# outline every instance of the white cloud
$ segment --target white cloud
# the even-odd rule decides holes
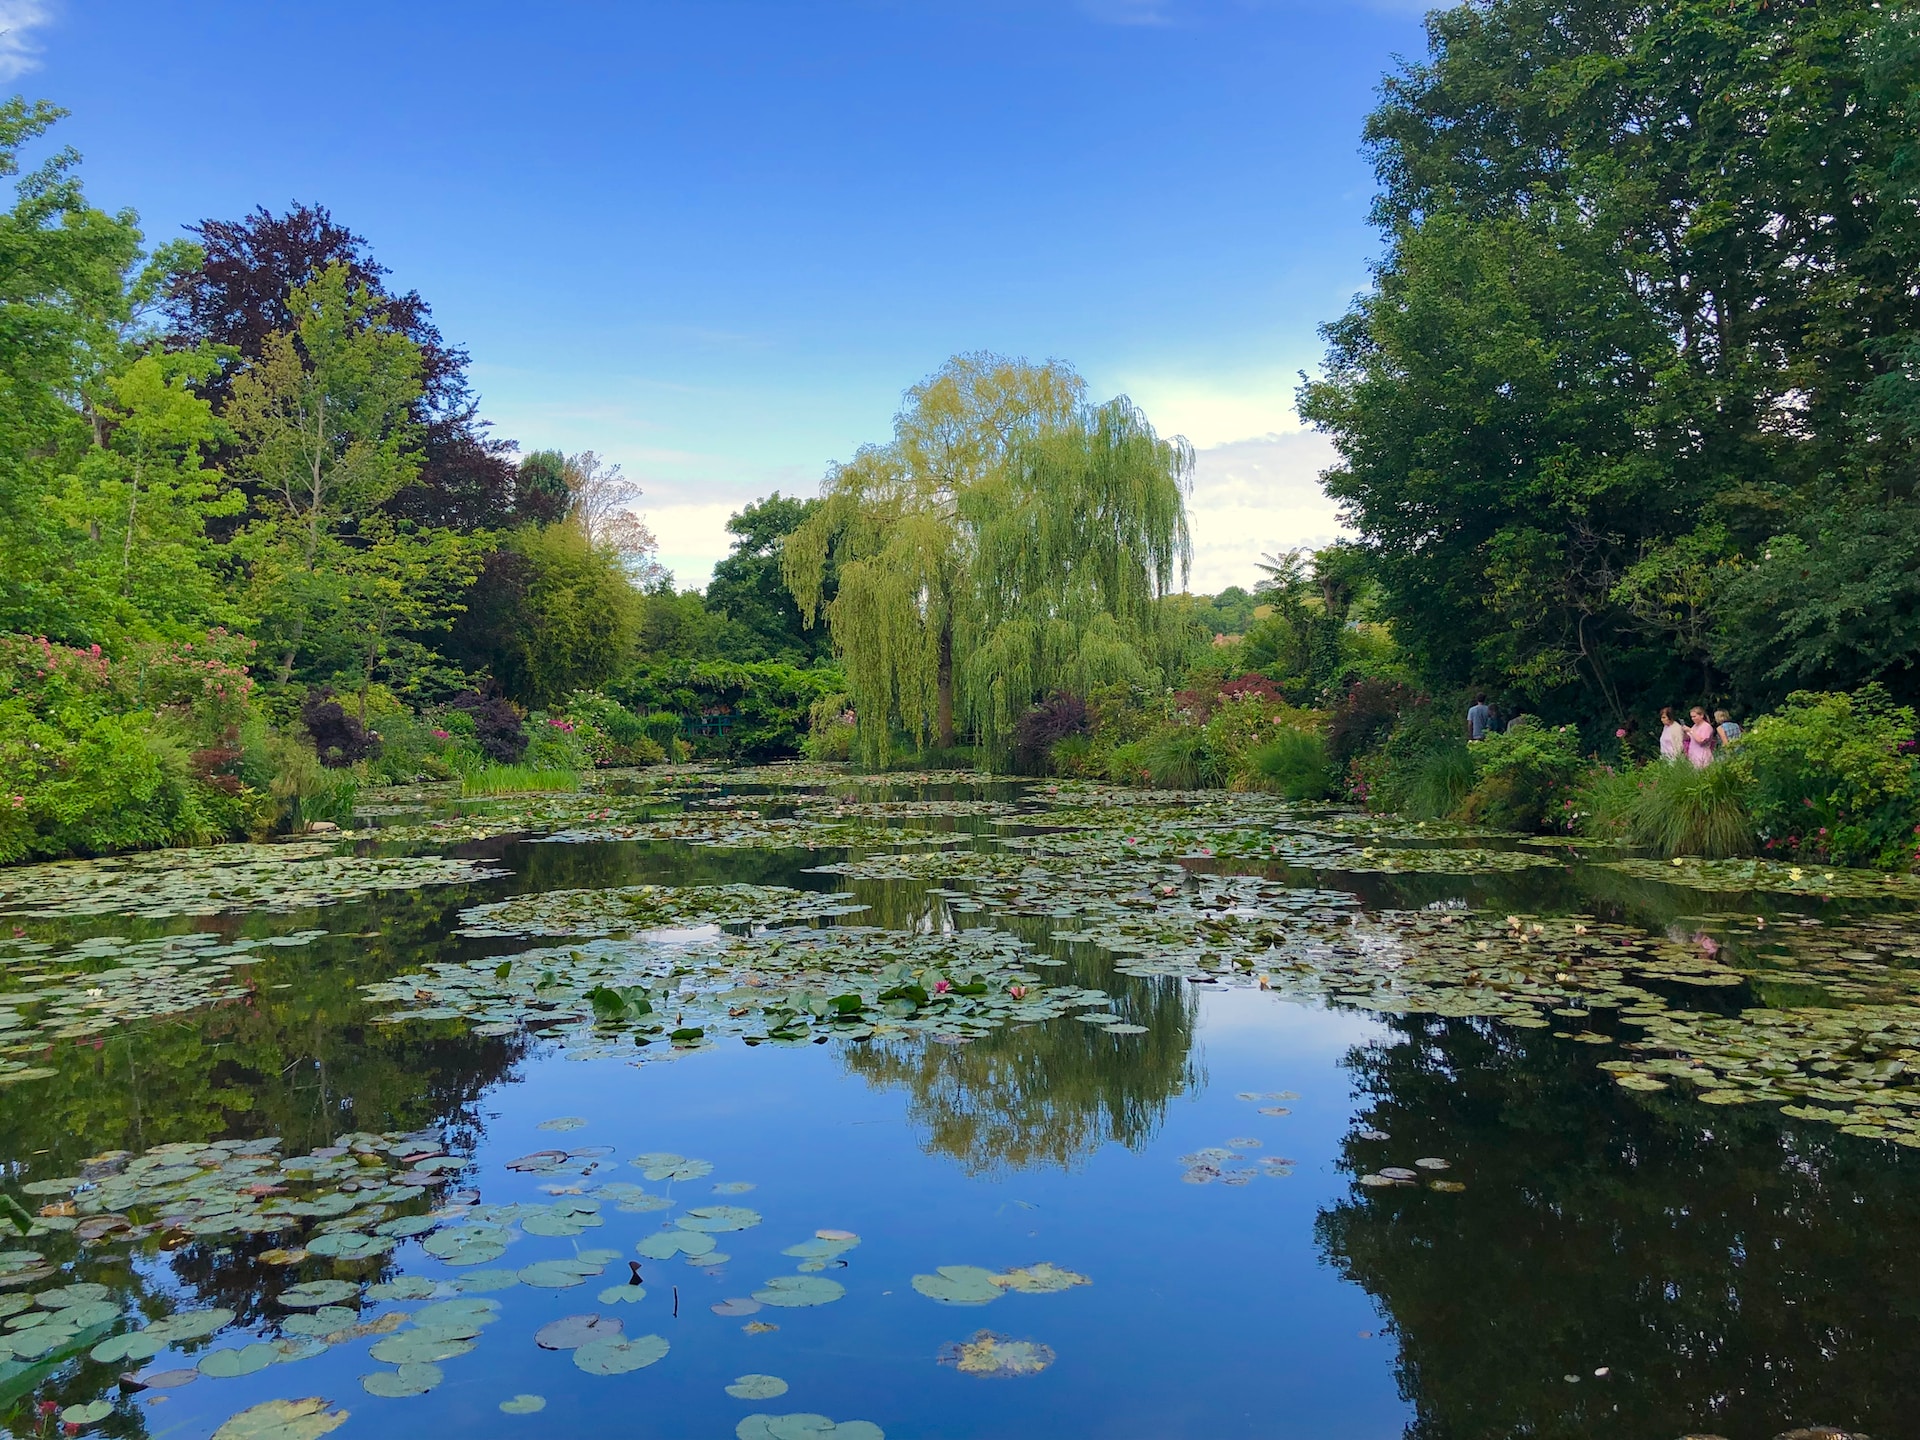
[[[749,500],[733,500],[698,502],[673,499],[650,505],[643,500],[637,511],[660,542],[659,561],[674,573],[677,586],[703,588],[710,578],[711,567],[729,552],[733,537],[725,531],[726,522]]]
[[[0,80],[10,80],[39,66],[40,48],[31,37],[31,31],[50,22],[52,16],[50,7],[39,0],[0,0]]]
[[[1234,583],[1248,589],[1261,577],[1255,567],[1261,555],[1290,548],[1322,545],[1344,534],[1335,505],[1323,492],[1317,476],[1336,458],[1331,442],[1316,432],[1300,431],[1214,446],[1197,452],[1189,521],[1193,537],[1194,563],[1188,588],[1195,593],[1214,593]]]
[[[1184,435],[1195,447],[1208,448],[1254,438],[1301,431],[1293,400],[1299,377],[1291,370],[1267,369],[1221,379],[1171,375],[1135,375],[1123,378],[1120,387],[1146,414],[1161,435]]]

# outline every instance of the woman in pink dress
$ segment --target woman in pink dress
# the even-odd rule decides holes
[[[1659,744],[1662,760],[1676,761],[1682,758],[1685,745],[1686,729],[1674,717],[1671,707],[1662,707],[1660,714],[1661,731]]]
[[[1702,706],[1693,706],[1690,712],[1690,724],[1686,727],[1684,735],[1686,756],[1695,768],[1704,768],[1712,762],[1720,741],[1719,733]]]

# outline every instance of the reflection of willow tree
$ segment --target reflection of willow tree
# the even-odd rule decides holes
[[[1357,1173],[1426,1156],[1447,1157],[1469,1189],[1449,1196],[1411,1188],[1367,1191],[1322,1213],[1316,1231],[1329,1261],[1380,1301],[1399,1335],[1401,1388],[1418,1413],[1407,1434],[1425,1440],[1671,1436],[1694,1431],[1759,1437],[1818,1422],[1878,1434],[1907,1433],[1920,1406],[1920,1371],[1908,1362],[1920,1291],[1911,1238],[1920,1231],[1920,1158],[1815,1125],[1797,1128],[1762,1108],[1708,1108],[1675,1095],[1629,1096],[1594,1069],[1593,1051],[1478,1021],[1397,1021],[1402,1043],[1361,1047],[1347,1061],[1372,1103],[1360,1123],[1390,1134],[1390,1144],[1349,1138],[1345,1163]]]
[[[954,1157],[972,1174],[1049,1165],[1068,1169],[1110,1140],[1137,1147],[1155,1131],[1171,1098],[1199,1083],[1191,1051],[1197,1005],[1176,980],[1135,980],[1075,977],[1078,983],[1103,984],[1115,997],[1115,1008],[1126,1020],[1148,1027],[1145,1034],[1116,1037],[1071,1018],[1001,1029],[960,1046],[907,1037],[848,1046],[844,1063],[870,1083],[908,1089],[910,1118],[926,1132],[928,1149]],[[1066,983],[1065,970],[1046,971],[1048,983]]]

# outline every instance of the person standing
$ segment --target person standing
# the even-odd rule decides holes
[[[1685,745],[1685,729],[1674,716],[1671,707],[1662,707],[1660,713],[1661,731],[1659,745],[1662,760],[1677,761],[1683,757]]]
[[[1476,695],[1474,704],[1468,709],[1466,717],[1468,737],[1470,742],[1477,742],[1484,739],[1494,726],[1494,712],[1488,704],[1484,692]]]
[[[1714,711],[1714,717],[1718,734],[1723,745],[1729,745],[1740,739],[1744,732],[1743,727],[1733,720],[1728,711],[1723,709]]]
[[[1690,723],[1684,732],[1686,758],[1697,769],[1704,768],[1712,762],[1720,742],[1720,736],[1704,707],[1696,705],[1690,710]]]

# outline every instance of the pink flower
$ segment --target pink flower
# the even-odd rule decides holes
[[[1627,734],[1626,728],[1618,728],[1616,731],[1616,738],[1625,738]]]
[[[445,740],[450,738],[450,732],[443,729],[434,729],[432,732],[436,739]]]
[[[935,982],[932,990],[935,995],[948,993],[952,989],[950,981],[943,979]]]
[[[1009,987],[1009,996],[1016,1000],[1024,999],[1028,993],[1027,986],[1016,984]]]

